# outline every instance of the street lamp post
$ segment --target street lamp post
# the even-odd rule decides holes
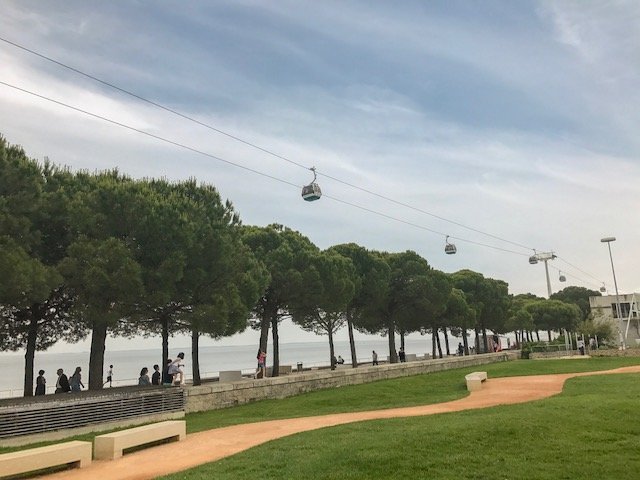
[[[614,265],[612,257],[611,246],[611,242],[616,241],[616,237],[606,237],[601,239],[601,243],[607,243],[609,251],[612,270],[615,289],[616,295],[616,306],[618,322],[619,336],[620,343],[623,350],[626,349],[626,344],[623,332],[624,328],[622,318],[622,312],[620,304],[619,295],[616,278]]]

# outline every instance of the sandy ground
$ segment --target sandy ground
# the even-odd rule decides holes
[[[191,434],[182,442],[163,445],[135,452],[113,461],[94,461],[90,467],[65,471],[40,478],[63,480],[84,480],[88,479],[113,480],[142,480],[180,471],[229,456],[274,439],[301,432],[337,425],[367,420],[428,415],[501,405],[520,403],[541,399],[560,393],[566,380],[578,376],[617,373],[640,373],[640,366],[632,366],[609,371],[487,379],[480,390],[472,392],[468,397],[445,403],[421,406],[278,420],[232,426]]]

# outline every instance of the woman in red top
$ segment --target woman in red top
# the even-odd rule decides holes
[[[266,376],[266,353],[263,351],[259,349],[257,355],[258,365],[256,373],[253,378],[258,378],[258,374],[262,371],[262,374],[260,378],[265,378]]]

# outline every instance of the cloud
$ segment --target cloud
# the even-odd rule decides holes
[[[623,2],[604,14],[597,3],[541,3],[537,9],[528,4],[427,4],[409,1],[401,6],[352,2],[242,2],[208,4],[185,3],[178,12],[161,4],[147,12],[143,4],[102,4],[98,7],[72,2],[61,8],[52,3],[7,2],[2,31],[18,42],[176,109],[294,161],[373,192],[527,246],[556,250],[584,269],[606,279],[609,268],[598,239],[609,232],[619,236],[620,284],[633,288],[639,261],[632,251],[640,232],[630,213],[640,208],[635,189],[640,179],[638,127],[637,56],[629,21],[638,7]],[[0,78],[296,184],[289,186],[215,160],[116,127],[0,87],[0,132],[35,156],[90,170],[116,167],[136,177],[195,178],[213,184],[234,203],[245,222],[264,225],[276,221],[301,231],[322,247],[353,240],[370,248],[397,251],[413,248],[445,272],[467,267],[510,282],[513,292],[545,293],[544,275],[525,261],[530,252],[319,176],[326,197],[312,204],[301,201],[299,187],[312,179],[310,172],[118,93],[2,44]],[[459,241],[457,256],[443,255],[445,234],[515,250],[524,257]],[[397,218],[400,222],[331,200],[330,196]],[[32,30],[22,28],[28,22],[38,26]]]

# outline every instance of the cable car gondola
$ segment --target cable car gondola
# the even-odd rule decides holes
[[[559,273],[559,280],[560,282],[564,282],[566,281],[566,277],[560,272]]]
[[[534,255],[529,257],[529,263],[533,265],[538,263],[538,260],[537,255]]]
[[[452,243],[449,243],[448,240],[449,236],[447,234],[446,238],[445,253],[448,254],[456,254],[457,250],[456,246]]]
[[[313,201],[318,200],[321,196],[321,190],[319,185],[315,182],[316,178],[316,174],[315,167],[311,167],[310,169],[314,174],[314,179],[309,185],[303,186],[302,191],[302,198],[306,201]]]
[[[604,282],[601,288],[600,286],[600,292],[604,292],[602,293],[606,292],[606,288],[604,284]]]

